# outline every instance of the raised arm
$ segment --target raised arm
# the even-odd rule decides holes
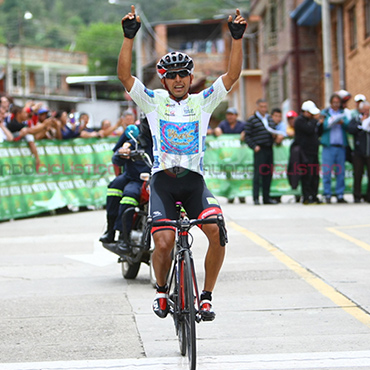
[[[135,15],[135,6],[131,4],[131,11],[122,18],[121,22],[124,34],[124,38],[118,60],[118,64],[117,69],[118,77],[127,91],[130,91],[134,83],[134,78],[131,73],[133,44],[135,36],[141,26],[140,17]]]
[[[229,16],[228,23],[232,38],[232,43],[228,69],[227,73],[222,76],[223,82],[226,89],[230,90],[233,85],[238,79],[240,75],[242,67],[243,56],[242,45],[243,35],[247,26],[247,22],[241,15],[239,9],[236,9],[235,19],[233,20],[231,15]]]
[[[6,140],[9,141],[13,141],[14,139],[13,135],[8,129],[5,125],[3,121],[0,121],[0,128],[4,133],[6,137]]]

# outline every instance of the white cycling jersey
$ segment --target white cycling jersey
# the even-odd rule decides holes
[[[149,123],[153,138],[153,151],[154,161],[152,171],[154,173],[163,170],[175,167],[180,167],[185,168],[203,175],[203,160],[205,148],[205,140],[211,115],[214,110],[226,96],[228,91],[226,89],[220,76],[212,86],[197,94],[189,94],[188,98],[177,102],[171,99],[167,91],[162,89],[156,90],[148,90],[137,77],[129,94],[133,100],[142,110],[146,115]]]

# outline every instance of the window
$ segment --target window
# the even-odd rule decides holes
[[[288,62],[286,62],[283,67],[283,69],[282,74],[283,72],[282,81],[283,99],[281,100],[286,101],[284,100],[288,99],[289,93],[288,88],[289,90],[289,83],[288,79],[289,77]]]
[[[270,74],[269,86],[268,87],[269,105],[271,108],[274,107],[279,107],[281,103],[281,97],[279,93],[279,75],[277,71],[272,71]]]
[[[356,7],[354,6],[348,11],[349,25],[349,34],[350,50],[355,50],[357,47],[357,30],[356,11]]]
[[[280,18],[279,16],[280,26],[279,24],[280,30],[283,30],[285,27],[285,0],[280,0],[279,4]]]
[[[13,70],[13,86],[16,87],[21,87],[22,85],[21,81],[22,77],[21,71],[19,70]]]
[[[276,1],[272,1],[270,0],[270,6],[268,15],[269,17],[269,46],[273,46],[276,45],[277,41],[277,6]]]
[[[370,0],[364,0],[364,9],[365,27],[365,38],[366,38],[370,37]]]
[[[44,74],[42,70],[38,70],[40,71],[36,71],[35,76],[35,87],[37,91],[43,91],[43,90],[45,86],[44,78]]]

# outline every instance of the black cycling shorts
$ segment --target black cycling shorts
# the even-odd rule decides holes
[[[182,169],[181,173],[176,174],[170,170],[161,171],[154,174],[150,182],[150,200],[149,213],[152,217],[154,221],[165,220],[173,220],[178,218],[175,203],[182,202],[187,214],[190,219],[195,219],[199,218],[203,219],[216,214],[222,213],[220,206],[218,202],[206,186],[203,176],[195,172]],[[152,229],[153,233],[159,229],[173,229],[166,227],[157,227]]]

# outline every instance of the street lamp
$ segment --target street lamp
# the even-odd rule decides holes
[[[22,95],[22,99],[23,103],[25,103],[25,99],[26,79],[26,72],[24,56],[24,37],[23,20],[29,20],[33,18],[32,12],[26,11],[22,17],[19,16],[19,21],[18,25],[19,37],[20,52],[21,66],[21,81]]]

